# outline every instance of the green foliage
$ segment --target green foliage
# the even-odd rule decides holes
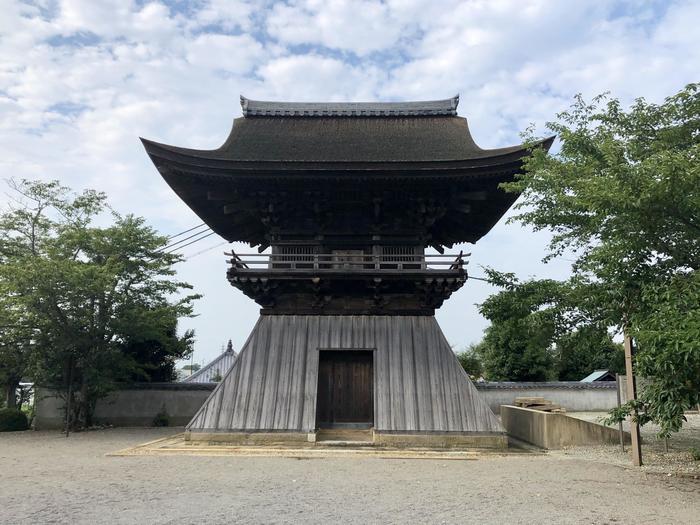
[[[592,325],[584,325],[572,331],[559,336],[555,343],[555,351],[559,381],[579,381],[595,370],[607,369],[614,373],[624,373],[624,352],[621,344],[615,343],[608,332],[604,327]]]
[[[479,308],[482,313],[492,324],[487,328],[484,340],[475,348],[485,364],[487,378],[497,380],[538,381],[556,379],[567,381],[579,381],[595,369],[609,369],[613,372],[621,372],[624,368],[624,356],[621,345],[614,343],[605,325],[598,322],[585,310],[580,297],[581,291],[575,281],[532,280],[521,282],[511,275],[503,274],[487,269],[490,280],[505,289],[488,298]]]
[[[486,330],[483,340],[475,349],[482,363],[486,379],[496,381],[545,381],[555,378],[554,354],[551,347],[560,321],[556,301],[560,293],[560,284],[555,281],[530,281],[520,284],[512,275],[500,274],[491,270],[486,270],[492,282],[506,289],[487,298],[479,307],[479,312],[492,323]]]
[[[694,461],[700,461],[700,449],[695,447],[691,447],[690,449],[691,457],[692,457]]]
[[[479,357],[476,345],[472,345],[467,348],[455,354],[460,364],[467,374],[474,380],[483,376],[483,366]]]
[[[197,296],[179,294],[192,287],[175,279],[173,265],[180,260],[180,256],[161,252],[167,240],[145,224],[142,218],[119,215],[109,209],[104,194],[88,191],[75,195],[57,182],[10,182],[16,204],[0,216],[0,256],[3,260],[0,270],[1,295],[14,319],[14,331],[0,334],[0,347],[10,348],[18,357],[20,375],[29,372],[36,383],[61,388],[72,407],[69,421],[78,426],[89,426],[95,402],[114,388],[118,382],[145,374],[170,354],[174,359],[189,354],[192,334],[179,339],[175,330],[178,317],[192,315],[192,302]],[[145,344],[159,345],[159,353],[148,355],[144,361],[137,348]],[[105,226],[95,226],[96,219],[111,212],[111,223]]]
[[[682,410],[697,399],[699,348],[697,307],[699,299],[697,284],[700,259],[700,94],[698,84],[691,84],[659,105],[639,99],[626,111],[617,100],[599,96],[589,104],[578,96],[569,110],[558,114],[558,120],[546,126],[561,139],[561,151],[551,157],[536,146],[526,164],[526,173],[505,189],[522,193],[517,220],[554,233],[549,257],[574,252],[574,280],[582,308],[598,322],[627,332],[638,343],[637,368],[650,384],[641,395],[639,404],[626,407],[642,422],[653,421],[661,425],[662,437],[679,428],[683,421]]]
[[[13,431],[20,431],[27,430],[29,427],[27,416],[19,410],[10,408],[0,409],[0,432]]]
[[[640,376],[651,380],[639,396],[642,403],[640,408],[641,422],[652,421],[660,424],[662,437],[678,431],[685,419],[683,413],[700,404],[700,272],[676,275],[664,283],[644,285],[642,296],[645,307],[644,312],[634,315],[632,329],[640,346],[636,362]]]
[[[166,409],[165,405],[163,405],[158,413],[154,417],[152,424],[155,427],[168,427],[170,423],[170,417]]]

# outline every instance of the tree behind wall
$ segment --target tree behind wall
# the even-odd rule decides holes
[[[580,297],[584,291],[576,281],[531,280],[520,282],[512,274],[504,274],[486,269],[492,283],[503,289],[492,295],[480,305],[480,311],[491,322],[481,343],[474,347],[484,366],[486,378],[490,380],[527,381],[543,381],[548,380],[579,381],[596,369],[609,369],[614,372],[622,372],[624,368],[624,357],[621,345],[614,343],[605,323],[595,317],[596,310]]]
[[[103,194],[91,191],[75,195],[55,181],[50,183],[22,181],[11,185],[17,204],[3,215],[2,248],[4,263],[0,269],[0,283],[26,332],[22,348],[31,348],[26,364],[36,383],[60,388],[72,408],[68,421],[75,426],[89,426],[96,401],[108,393],[120,381],[127,380],[139,369],[138,354],[124,350],[146,341],[161,343],[164,352],[186,353],[191,334],[179,339],[173,332],[177,317],[192,315],[193,294],[174,301],[169,298],[191,287],[174,279],[173,264],[180,260],[179,256],[160,251],[168,240],[145,225],[143,219],[111,213],[111,224],[102,228],[94,225],[96,217],[110,212]]]
[[[624,374],[624,352],[621,344],[615,343],[606,329],[595,326],[583,326],[574,331],[564,334],[556,340],[554,349],[558,378],[562,381],[579,381],[595,370],[608,370],[614,373]]]
[[[552,343],[558,329],[559,313],[555,305],[560,289],[560,284],[554,281],[531,281],[519,284],[511,274],[500,274],[487,269],[490,278],[494,284],[501,286],[505,289],[489,297],[479,307],[479,312],[492,323],[486,330],[482,342],[476,347],[476,351],[483,365],[485,379],[493,381],[543,381],[556,379],[556,375]]]

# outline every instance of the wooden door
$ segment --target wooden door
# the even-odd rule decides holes
[[[329,350],[320,352],[319,363],[317,401],[317,428],[371,428],[374,423],[373,385],[373,351],[354,351]]]

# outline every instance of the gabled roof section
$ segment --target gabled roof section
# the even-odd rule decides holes
[[[222,377],[226,374],[233,364],[238,354],[232,350],[226,350],[205,366],[193,374],[181,380],[181,382],[190,383],[206,383],[215,382],[216,376]]]
[[[606,370],[596,370],[584,378],[579,382],[585,383],[589,383],[599,381],[615,381],[615,376],[610,370],[604,369]]]
[[[300,117],[400,117],[423,116],[456,116],[459,99],[459,95],[443,100],[407,102],[346,102],[342,103],[294,102],[279,102],[250,100],[241,95],[240,99],[243,115],[247,117],[255,116]]]

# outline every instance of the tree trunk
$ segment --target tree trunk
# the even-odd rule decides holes
[[[90,406],[90,402],[88,394],[88,385],[84,373],[81,385],[80,400],[80,415],[81,425],[84,429],[89,427],[91,422]]]
[[[18,408],[16,403],[17,398],[16,393],[19,386],[19,381],[11,378],[5,386],[5,397],[4,401],[7,408],[15,409]]]
[[[68,358],[66,378],[67,378],[66,391],[66,403],[65,407],[66,415],[65,419],[66,421],[66,425],[65,430],[66,438],[69,437],[72,423],[72,405],[73,391],[72,387],[73,377],[73,360],[72,355]]]

